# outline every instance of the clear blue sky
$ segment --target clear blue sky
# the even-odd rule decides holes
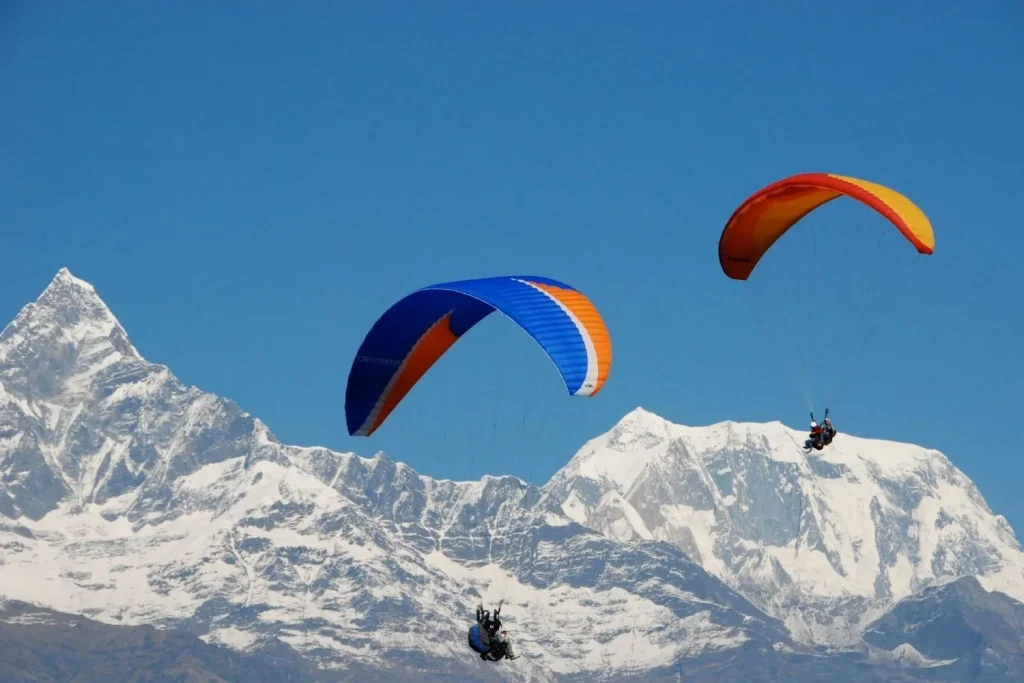
[[[1024,9],[1014,0],[975,3],[914,1],[897,3],[586,3],[300,3],[5,2],[0,10],[0,319],[7,321],[64,266],[95,285],[148,359],[169,365],[183,381],[234,399],[288,442],[372,453],[379,448],[432,476],[476,477],[485,472],[512,472],[541,483],[581,445],[638,404],[680,423],[777,419],[802,427],[807,417],[802,385],[790,369],[798,347],[812,350],[811,365],[840,384],[834,407],[840,430],[938,447],[975,480],[994,509],[1022,527],[1021,301]],[[364,333],[389,304],[418,286],[443,280],[514,273],[543,274],[570,282],[592,296],[613,333],[614,363],[609,383],[595,399],[570,399],[538,347],[508,322],[491,318],[454,347],[371,440],[348,438],[343,413],[346,372]],[[758,186],[804,170],[837,172],[886,183],[912,197],[931,217],[938,237],[935,256],[919,258],[876,214],[850,201],[829,205],[744,285],[724,278],[717,263],[717,236],[733,208]],[[877,290],[841,282],[852,272],[874,279]],[[853,255],[878,257],[849,271]]]

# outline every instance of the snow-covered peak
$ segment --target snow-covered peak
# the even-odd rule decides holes
[[[638,477],[650,466],[678,456],[680,449],[690,457],[699,459],[725,450],[744,447],[767,448],[780,460],[795,461],[803,437],[800,433],[786,428],[779,422],[761,424],[726,421],[703,427],[692,427],[676,424],[642,408],[636,408],[625,416],[608,432],[589,441],[576,453],[567,466],[556,475],[556,480],[580,477],[591,480],[604,489],[611,487],[623,491],[630,489]]]
[[[789,427],[779,421],[751,422],[724,421],[704,426],[691,426],[674,423],[642,408],[637,408],[627,414],[609,431],[587,442],[576,454],[559,475],[571,474],[616,484],[619,488],[628,489],[646,466],[683,451],[696,460],[713,458],[722,451],[752,449],[769,454],[773,461],[800,464],[819,462],[844,462],[852,458],[881,473],[897,476],[929,465],[946,471],[955,469],[943,453],[913,444],[854,436],[840,431],[832,445],[825,451],[805,452],[802,446],[808,430]],[[677,448],[671,452],[669,446],[675,441]]]
[[[606,436],[610,437],[610,442],[625,444],[639,439],[650,438],[656,439],[666,436],[671,425],[667,420],[641,407],[637,407],[625,415]]]
[[[91,284],[76,277],[66,268],[62,268],[36,300],[25,306],[0,335],[0,371],[9,366],[30,367],[34,361],[46,364],[60,356],[75,356],[76,360],[91,359],[97,363],[110,363],[124,357],[142,359],[136,349],[132,346],[124,329]]]
[[[92,336],[106,337],[116,330],[123,336],[127,336],[122,326],[91,284],[74,276],[67,268],[61,268],[34,303],[28,304],[15,319],[14,323],[27,318],[37,319],[46,317],[59,324],[67,331],[75,332],[72,337],[82,339]]]
[[[67,267],[61,267],[53,279],[47,289],[57,286],[61,286],[79,289],[87,293],[95,295],[96,291],[93,285],[73,275]]]
[[[802,446],[808,432],[778,423],[727,422],[695,427],[675,424],[641,408],[627,414],[610,431],[586,443],[544,489],[570,519],[618,540],[654,539],[672,542],[705,568],[778,617],[785,619],[796,635],[810,642],[838,643],[855,640],[863,620],[895,601],[936,581],[976,574],[984,584],[1024,599],[1024,553],[1005,519],[992,513],[974,484],[939,451],[910,444],[852,436],[841,431],[825,451],[805,453]]]
[[[91,285],[62,269],[35,301],[25,306],[0,336],[0,431],[10,437],[0,441],[0,480],[7,485],[0,492],[0,514],[38,518],[63,502],[74,508],[133,492],[133,512],[138,515],[149,506],[159,506],[173,478],[208,462],[215,462],[247,452],[251,443],[272,442],[273,436],[230,402],[181,384],[166,367],[146,362],[135,350],[122,326]]]

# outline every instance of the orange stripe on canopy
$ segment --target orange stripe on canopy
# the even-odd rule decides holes
[[[786,231],[810,212],[840,196],[847,196],[870,206],[888,219],[921,254],[931,254],[934,249],[934,233],[927,216],[908,198],[891,189],[868,181],[833,174],[810,173],[795,175],[762,188],[739,206],[730,218],[721,235],[719,246],[720,264],[726,275],[732,279],[746,280],[760,259]]]
[[[412,388],[430,368],[459,338],[450,329],[451,313],[447,313],[430,327],[414,345],[382,397],[380,408],[368,433],[373,433],[380,426]]]
[[[593,381],[594,387],[589,390],[585,385],[583,389],[589,391],[589,395],[594,396],[601,390],[609,374],[612,357],[612,347],[609,333],[601,316],[592,302],[578,290],[537,282],[530,282],[536,287],[555,299],[573,314],[581,327],[580,333],[588,339],[593,348],[596,365],[596,377]]]

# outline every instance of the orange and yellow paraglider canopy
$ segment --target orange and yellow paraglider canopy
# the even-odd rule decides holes
[[[865,180],[824,173],[806,173],[789,177],[762,188],[739,206],[727,223],[720,238],[719,253],[721,267],[727,276],[734,279],[746,280],[761,258],[787,230],[809,213],[828,202],[841,196],[853,198],[873,208],[887,218],[921,254],[932,254],[934,247],[934,234],[927,216],[908,198],[891,189]]]

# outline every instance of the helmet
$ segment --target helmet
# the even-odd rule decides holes
[[[812,420],[810,424],[810,426],[812,429],[817,427],[818,426],[816,422]]]
[[[824,423],[830,425],[831,423],[830,418],[825,418],[824,421]]]

